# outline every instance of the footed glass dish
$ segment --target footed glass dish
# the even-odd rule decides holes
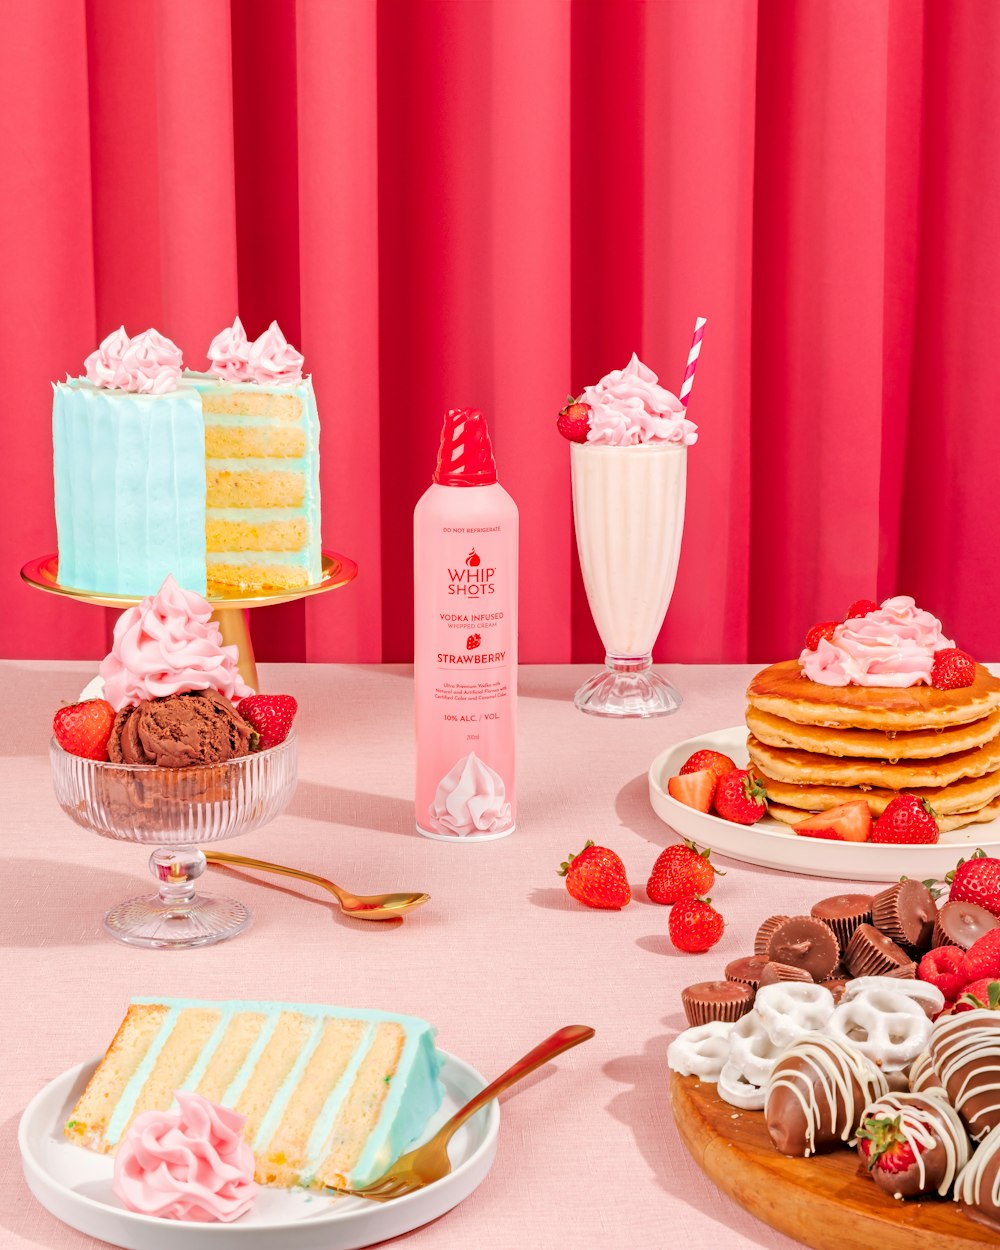
[[[149,861],[158,892],[133,898],[113,906],[104,916],[104,928],[115,940],[150,948],[182,948],[214,944],[234,936],[250,925],[250,909],[235,899],[197,894],[194,883],[206,869],[206,859],[198,844],[239,836],[269,823],[287,807],[297,782],[297,739],[294,729],[284,742],[275,747],[221,763],[175,769],[149,765],[129,765],[95,761],[66,753],[53,738],[49,746],[55,795],[62,809],[78,824],[104,837],[156,846]]]

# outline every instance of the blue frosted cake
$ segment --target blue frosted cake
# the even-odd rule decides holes
[[[144,998],[134,998],[118,1031],[63,1129],[69,1140],[103,1153],[114,1153],[138,1113],[170,1109],[176,1090],[194,1092],[247,1118],[242,1134],[256,1156],[255,1178],[261,1185],[356,1188],[378,1177],[419,1138],[442,1102],[443,1090],[438,1076],[441,1062],[431,1025],[415,1017],[308,1004]]]
[[[121,327],[86,360],[85,375],[56,385],[53,409],[55,493],[60,583],[80,589],[135,596],[154,593],[168,573],[186,588],[209,594],[213,588],[259,592],[304,587],[321,579],[318,413],[310,377],[301,376],[302,356],[285,341],[276,323],[250,344],[238,319],[209,346],[210,373],[184,372],[179,348],[152,329],[131,339]]]

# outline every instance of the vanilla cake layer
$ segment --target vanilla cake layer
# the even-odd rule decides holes
[[[322,577],[319,474],[319,422],[311,379],[278,387],[223,382],[208,374],[185,372],[176,390],[155,396],[99,388],[80,378],[55,386],[53,429],[60,582],[82,589],[129,595],[153,594],[169,572],[185,587],[210,595],[213,586],[257,592],[304,588]]]
[[[416,1141],[441,1103],[440,1061],[430,1024],[413,1017],[308,1004],[134,998],[111,1045],[65,1124],[65,1135],[74,1142],[100,1152],[113,1153],[141,1111],[170,1109],[176,1090],[194,1091],[247,1117],[243,1134],[256,1157],[256,1178],[260,1184],[311,1187],[361,1185],[377,1177]]]

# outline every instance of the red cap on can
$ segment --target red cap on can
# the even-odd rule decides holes
[[[497,471],[486,420],[478,408],[450,409],[445,415],[437,463],[433,476],[434,483],[450,486],[483,486],[497,482]]]

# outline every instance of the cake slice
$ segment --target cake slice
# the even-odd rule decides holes
[[[272,1186],[357,1187],[378,1177],[417,1140],[441,1104],[443,1091],[438,1075],[441,1064],[432,1027],[420,1018],[310,1004],[141,998],[133,999],[113,1041],[69,1117],[63,1132],[73,1142],[99,1152],[114,1153],[140,1112],[170,1109],[176,1089],[195,1092],[246,1117],[244,1135],[256,1158],[255,1180]]]

